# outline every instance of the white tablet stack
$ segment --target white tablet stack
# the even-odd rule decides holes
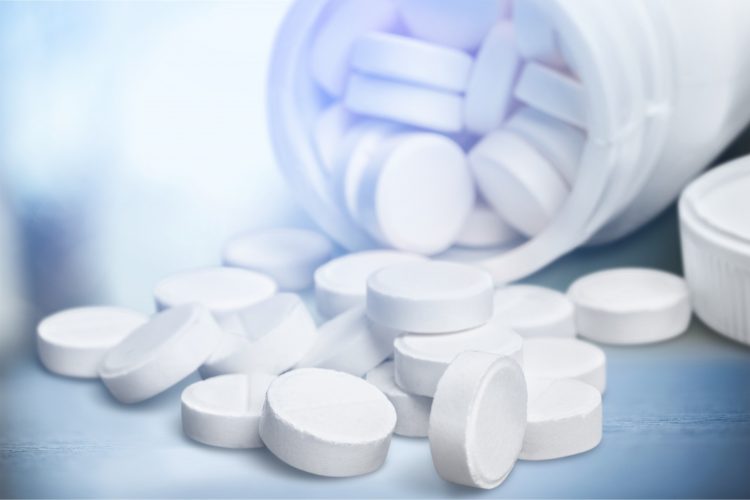
[[[328,175],[342,209],[381,246],[432,256],[454,245],[472,248],[510,248],[544,230],[557,213],[572,188],[586,137],[586,102],[584,89],[564,60],[557,34],[532,2],[503,0],[438,0],[377,0],[362,8],[359,0],[345,0],[329,5],[310,46],[310,74],[322,91],[324,106],[310,128],[323,172]]]

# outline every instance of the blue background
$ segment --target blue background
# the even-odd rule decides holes
[[[273,36],[288,2],[277,0],[238,3],[0,3],[0,497],[235,497],[239,496],[378,497],[750,497],[750,349],[716,335],[695,319],[686,335],[667,343],[642,347],[605,347],[609,362],[603,443],[590,453],[550,462],[520,462],[501,488],[485,492],[449,485],[435,474],[426,440],[395,437],[385,466],[375,474],[353,479],[322,479],[288,468],[264,450],[235,451],[212,448],[189,441],[179,429],[179,392],[197,376],[150,401],[128,407],[115,402],[99,382],[64,379],[45,372],[36,359],[33,346],[34,325],[41,316],[62,307],[91,303],[116,303],[151,312],[151,287],[158,278],[180,268],[217,263],[222,240],[241,229],[287,224],[311,225],[302,210],[296,205],[274,165],[265,124],[265,74]],[[681,271],[675,213],[673,209],[625,240],[605,247],[579,250],[527,280],[564,290],[580,274],[611,266],[638,265]],[[723,158],[750,152],[747,132]]]

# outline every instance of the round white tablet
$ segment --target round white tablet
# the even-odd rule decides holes
[[[464,125],[469,131],[479,134],[485,134],[499,127],[505,120],[512,102],[513,88],[519,73],[522,61],[516,49],[513,25],[508,22],[502,22],[491,29],[485,38],[476,56],[467,87],[464,104]]]
[[[49,371],[60,375],[84,378],[98,378],[98,367],[107,351],[148,320],[148,316],[139,312],[125,308],[105,306],[92,306],[64,310],[51,315],[42,320],[37,327],[37,347],[40,360]]]
[[[154,290],[157,311],[185,304],[198,303],[205,306],[221,321],[237,311],[266,299],[276,293],[277,287],[275,282],[266,275],[248,270],[226,267],[210,267],[179,272],[168,276],[157,283]]]
[[[491,319],[493,308],[493,282],[488,273],[475,266],[459,263],[436,261],[420,261],[397,264],[381,269],[370,276],[367,283],[367,315],[377,323],[402,331],[430,334],[454,332],[483,325]]]
[[[135,403],[149,398],[171,387],[194,371],[209,357],[220,341],[222,332],[208,309],[200,305],[193,304],[173,307],[155,315],[146,323],[136,329],[106,354],[99,368],[99,374],[103,382],[115,398],[124,403]]]
[[[348,72],[352,45],[357,38],[364,33],[375,30],[388,30],[398,23],[398,12],[392,0],[380,0],[370,3],[367,9],[363,9],[360,0],[346,0],[330,3],[328,9],[324,14],[319,28],[313,39],[310,54],[310,70],[313,77],[322,88],[330,95],[339,96],[343,93],[346,77]]]
[[[405,124],[442,132],[459,132],[462,127],[462,114],[463,100],[459,94],[356,73],[352,73],[348,79],[344,99],[345,106],[353,112],[394,121]]]
[[[515,97],[531,107],[575,126],[585,129],[587,122],[586,100],[585,92],[581,83],[571,76],[542,65],[534,63],[527,63],[522,71],[515,88]]]
[[[690,297],[686,283],[681,277],[659,270],[640,268],[619,268],[592,273],[576,280],[567,291],[575,305],[577,330],[580,335],[595,341],[612,344],[639,344],[663,341],[678,336],[687,329],[691,315]]]
[[[233,330],[225,335],[219,346],[201,368],[201,374],[206,377],[232,373],[256,373],[279,374],[293,367],[308,351],[317,339],[316,325],[306,306],[296,294],[280,293],[264,301],[243,310],[233,316],[224,326]]]
[[[539,286],[522,284],[502,287],[496,290],[494,296],[494,306],[495,314],[501,317],[508,326],[525,338],[536,337],[575,337],[576,331],[574,314],[575,310],[572,302],[564,293],[548,288]]]
[[[526,384],[520,367],[511,359],[481,352],[465,352],[456,357],[442,377],[433,401],[429,427],[429,439],[433,461],[439,475],[445,480],[469,486],[487,489],[496,487],[504,481],[514,467],[523,443],[527,416],[527,403]]]
[[[606,355],[600,348],[587,342],[571,338],[535,338],[525,340],[523,351],[523,369],[528,380],[545,380],[576,379],[589,384],[597,389],[600,393],[604,393],[606,386]]]
[[[342,313],[320,326],[315,344],[297,364],[297,368],[306,367],[315,367],[331,369],[349,373],[358,376],[362,376],[388,358],[393,352],[393,341],[401,332],[371,322],[366,316],[362,306],[357,306]]]
[[[553,67],[560,67],[564,64],[558,44],[558,37],[553,27],[549,22],[547,16],[541,12],[536,2],[525,0],[514,3],[512,21],[518,33],[517,40],[518,49],[525,59],[534,60]]]
[[[578,128],[527,106],[524,106],[514,113],[506,123],[506,128],[525,138],[531,144],[552,164],[563,177],[569,186],[573,185],[577,176],[578,167],[586,139],[586,134]]]
[[[334,173],[338,153],[339,154],[348,131],[356,123],[356,118],[347,110],[341,104],[337,102],[324,110],[317,118],[315,122],[313,133],[315,147],[322,164],[325,166],[329,173]]]
[[[223,258],[225,265],[258,271],[272,277],[281,289],[287,291],[298,291],[312,287],[312,277],[315,269],[331,258],[335,248],[330,240],[318,232],[312,230],[291,228],[277,228],[249,233],[233,238],[224,247]]]
[[[342,477],[366,474],[377,470],[383,463],[386,457],[397,418],[395,410],[383,393],[362,379],[342,372],[312,368],[294,370],[279,377],[270,385],[260,421],[260,435],[267,448],[282,461],[298,469],[323,476]]]
[[[396,34],[379,32],[372,32],[359,37],[352,47],[351,66],[354,70],[379,77],[403,81],[409,83],[451,91],[461,92],[465,90],[473,60],[466,52],[454,48],[443,46]]]
[[[473,206],[475,198],[474,184],[463,150],[453,141],[437,134],[427,133],[408,133],[399,135],[388,141],[369,165],[362,178],[358,198],[358,212],[360,220],[371,234],[383,244],[401,250],[424,254],[435,254],[448,248],[456,238]]]
[[[247,375],[235,374],[217,377],[197,382],[187,387],[181,395],[182,426],[185,434],[193,440],[209,445],[230,448],[256,448],[264,446],[258,432],[261,413],[267,389],[275,377],[270,375],[260,374]]]
[[[483,248],[503,246],[522,241],[522,235],[496,213],[493,209],[482,204],[477,204],[472,210],[468,216],[461,231],[457,237],[455,245],[471,248]]]
[[[518,135],[503,129],[499,129],[486,135],[470,152],[469,161],[475,176],[478,188],[487,202],[499,213],[501,217],[523,234],[532,237],[542,231],[555,216],[567,197],[569,189],[563,178],[544,156],[527,141]]]
[[[396,385],[394,377],[394,365],[393,361],[388,361],[368,372],[365,379],[383,392],[393,405],[397,414],[397,422],[394,433],[399,435],[410,437],[427,437],[428,433],[430,411],[432,399],[427,397],[409,394]]]
[[[367,280],[372,273],[387,266],[399,263],[423,260],[423,256],[411,253],[391,250],[371,250],[346,255],[333,259],[316,270],[314,277],[315,285],[315,297],[318,310],[324,317],[331,318],[355,306],[364,304],[367,287]]]
[[[438,335],[403,335],[394,341],[395,365],[395,379],[398,385],[407,392],[430,397],[434,395],[438,382],[448,366],[456,356],[465,351],[480,351],[513,358],[520,364],[523,360],[522,353],[523,341],[520,336],[503,325],[497,316],[487,324],[477,328],[454,333]]]
[[[498,19],[507,15],[510,9],[510,0],[472,0],[468,2],[460,0],[400,0],[399,5],[401,16],[409,31],[412,35],[429,41],[466,50],[472,50],[478,46],[485,34]]]
[[[592,386],[577,380],[558,380],[554,381],[528,381],[528,418],[523,445],[519,458],[525,460],[545,460],[565,457],[591,450],[600,443],[602,436],[602,401],[600,393]]]
[[[353,220],[361,223],[357,209],[359,190],[364,176],[370,163],[386,140],[404,128],[399,125],[388,122],[367,120],[354,127],[346,136],[336,161],[336,166],[334,170],[334,189],[343,199],[343,203]]]

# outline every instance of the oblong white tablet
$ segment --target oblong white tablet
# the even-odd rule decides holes
[[[505,125],[507,129],[516,133],[523,137],[533,145],[553,165],[566,181],[568,186],[572,186],[577,176],[578,167],[586,140],[586,135],[581,129],[524,105],[510,117]]]
[[[355,306],[364,304],[367,288],[367,280],[372,273],[390,265],[424,259],[422,255],[391,250],[372,250],[349,254],[333,259],[316,270],[314,277],[315,285],[315,299],[318,310],[324,317],[331,318]]]
[[[412,35],[429,41],[466,50],[471,50],[477,47],[485,34],[498,19],[507,15],[510,9],[510,0],[472,0],[468,3],[460,0],[400,0],[399,5],[401,17]]]
[[[545,460],[565,457],[589,451],[600,443],[602,436],[602,403],[601,394],[592,386],[577,380],[558,380],[554,381],[528,381],[528,420],[522,449],[519,458],[525,460]]]
[[[309,350],[314,344],[317,338],[316,325],[306,306],[297,295],[289,293],[281,293],[241,311],[224,323],[224,327],[233,330],[228,333],[200,370],[203,378],[232,373],[254,373],[279,374],[293,367]]]
[[[471,248],[484,248],[508,245],[520,241],[523,237],[519,232],[504,220],[491,208],[483,204],[476,204],[468,216],[461,231],[457,237],[455,245]]]
[[[346,77],[349,70],[349,60],[353,43],[361,34],[371,31],[388,30],[398,23],[398,13],[394,2],[390,0],[380,0],[369,5],[367,9],[362,9],[360,0],[345,0],[329,4],[329,9],[325,14],[312,42],[310,53],[310,72],[318,84],[330,95],[339,96],[343,93]]]
[[[568,294],[576,308],[576,322],[579,335],[598,342],[613,344],[638,344],[658,342],[673,338],[683,333],[688,327],[691,315],[691,308],[688,288],[683,278],[660,270],[641,268],[621,268],[596,272],[578,279],[569,287]]]
[[[531,237],[543,230],[554,217],[567,197],[569,189],[565,181],[552,164],[526,140],[516,134],[503,129],[499,129],[486,135],[469,153],[469,161],[477,182],[477,186],[484,198],[499,214],[506,221],[525,235]]]
[[[210,355],[217,346],[221,338],[222,331],[207,308],[197,304],[173,307],[155,315],[146,323],[136,329],[106,354],[99,368],[99,374],[103,382],[115,398],[124,403],[135,403],[149,398],[171,387],[197,369]]]
[[[480,327],[459,332],[439,335],[403,335],[394,341],[395,379],[398,386],[410,393],[431,397],[435,394],[438,382],[448,366],[455,357],[464,351],[480,351],[513,358],[519,363],[523,362],[522,351],[523,341],[520,336],[503,325],[498,317],[493,317],[492,321]]]
[[[337,102],[324,110],[317,118],[315,122],[313,132],[314,144],[322,164],[325,166],[329,173],[334,173],[337,156],[340,152],[348,131],[353,127],[356,122],[355,116],[347,110],[344,106]]]
[[[542,65],[534,63],[527,63],[522,71],[517,83],[514,94],[517,99],[536,109],[575,126],[585,129],[587,124],[587,116],[585,92],[581,83],[571,76]]]
[[[208,445],[229,448],[253,448],[264,447],[258,431],[261,413],[267,389],[276,376],[261,374],[246,375],[240,374],[220,376],[197,382],[187,387],[181,395],[181,416],[183,431],[191,439]]]
[[[267,448],[282,461],[301,470],[323,476],[342,477],[366,474],[377,470],[383,463],[386,457],[397,418],[395,410],[383,393],[362,379],[348,374],[331,370],[310,368],[291,371],[278,377],[271,385],[268,391],[260,422],[260,435]]]
[[[496,290],[494,294],[494,306],[495,314],[501,317],[508,326],[525,338],[538,337],[575,337],[576,333],[575,320],[575,309],[573,303],[564,293],[548,288],[539,286],[519,284],[506,286]]]
[[[453,332],[483,325],[492,318],[493,304],[493,283],[489,274],[477,267],[460,263],[436,261],[419,261],[391,265],[372,274],[367,283],[367,315],[376,322],[394,329],[415,333],[433,334]]]
[[[457,92],[463,92],[466,87],[473,60],[466,52],[453,48],[435,44],[396,34],[380,32],[372,32],[363,35],[356,40],[352,49],[350,66],[356,71],[384,78],[392,79],[419,85]]]
[[[44,318],[37,327],[37,349],[41,363],[51,372],[65,376],[83,378],[98,378],[98,367],[106,353],[138,327],[142,325],[148,320],[148,315],[126,308],[107,306],[91,306],[63,310]]]
[[[462,113],[463,101],[459,94],[376,77],[352,72],[348,79],[344,99],[345,106],[353,112],[394,121],[405,124],[442,132],[459,132],[462,127]]]
[[[221,321],[237,311],[271,297],[277,290],[277,284],[267,275],[247,270],[227,267],[210,267],[179,272],[168,276],[159,281],[154,288],[154,294],[157,310],[162,310],[184,304],[198,303],[205,306]]]
[[[463,150],[453,141],[438,134],[426,133],[407,133],[398,135],[387,141],[370,163],[362,178],[358,198],[358,209],[359,219],[370,233],[384,245],[401,250],[429,255],[443,251],[451,245],[459,233],[474,203],[475,191],[473,180]]]
[[[383,392],[393,405],[397,415],[397,422],[394,433],[400,435],[408,437],[428,437],[429,418],[432,399],[427,397],[409,394],[396,385],[394,377],[394,364],[391,360],[380,365],[367,373],[365,379]]]
[[[499,127],[507,116],[513,96],[513,87],[518,76],[522,61],[516,47],[513,26],[508,22],[501,22],[492,28],[485,38],[476,56],[467,87],[464,102],[464,123],[467,130],[479,134],[485,134]]]
[[[600,348],[587,342],[572,338],[535,338],[525,340],[523,351],[523,369],[528,380],[546,380],[577,379],[594,387],[601,393],[605,393],[606,385],[606,355]]]
[[[317,231],[293,228],[274,228],[240,235],[228,241],[224,248],[223,259],[225,265],[247,269],[267,274],[277,283],[280,289],[287,291],[300,291],[311,287],[314,270],[330,259],[334,251],[334,246],[329,239]]]
[[[513,3],[512,21],[518,33],[517,40],[518,49],[524,59],[537,61],[552,67],[561,67],[564,63],[559,47],[557,34],[545,15],[540,10],[535,2],[526,0]]]
[[[321,325],[318,331],[317,340],[313,346],[297,364],[297,368],[308,367],[315,367],[332,369],[352,374],[358,376],[362,376],[388,358],[393,352],[393,340],[403,332],[370,322],[365,314],[363,306],[355,306]]]
[[[429,439],[433,462],[440,476],[445,480],[469,486],[487,489],[496,487],[504,481],[514,467],[523,443],[527,417],[527,401],[526,384],[520,367],[512,359],[481,352],[463,352],[452,362],[441,379],[433,402],[429,427]]]

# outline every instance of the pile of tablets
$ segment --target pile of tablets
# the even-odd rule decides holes
[[[358,0],[331,1],[310,43],[310,74],[324,95],[325,106],[310,125],[315,149],[343,210],[381,246],[428,255],[439,253],[454,244],[469,247],[510,247],[541,232],[554,217],[572,189],[586,137],[586,107],[584,90],[563,54],[567,53],[553,29],[530,1],[476,0],[467,3],[454,0],[375,0],[363,8]]]
[[[671,339],[688,329],[692,301],[684,279],[655,269],[613,268],[577,279],[565,293],[538,286],[514,284],[496,289],[488,273],[476,266],[426,258],[455,244],[471,247],[511,246],[544,230],[563,204],[576,179],[578,163],[587,137],[585,94],[563,45],[534,2],[502,0],[371,0],[364,9],[360,0],[329,2],[309,45],[310,74],[328,105],[309,126],[321,164],[335,189],[338,202],[382,249],[337,256],[333,243],[315,231],[279,229],[243,235],[226,243],[223,266],[189,270],[166,277],[153,287],[157,313],[151,316],[120,307],[96,306],[65,310],[44,319],[37,328],[38,354],[47,370],[64,376],[100,379],[119,402],[135,404],[163,392],[197,371],[203,379],[187,387],[181,395],[183,432],[191,438],[207,445],[231,448],[265,448],[290,466],[314,474],[343,478],[373,472],[385,462],[393,435],[428,439],[436,472],[448,481],[480,488],[495,488],[509,476],[517,460],[547,460],[583,453],[596,447],[602,439],[603,399],[607,381],[605,352],[595,344],[643,344]],[[746,297],[747,223],[737,212],[750,167],[739,164],[691,186],[680,206],[688,276],[696,291],[696,311],[733,338],[748,342],[746,306],[736,299],[728,306],[715,297]],[[315,297],[311,308],[303,297]]]
[[[197,370],[205,379],[187,387],[182,394],[182,426],[188,437],[208,445],[233,448],[265,447],[280,459],[298,469],[325,476],[352,476],[376,471],[386,460],[392,435],[428,438],[436,470],[445,480],[482,488],[496,487],[507,477],[517,460],[547,460],[581,453],[596,447],[602,437],[602,397],[606,384],[606,356],[598,346],[576,338],[576,334],[602,343],[643,343],[665,340],[685,331],[690,317],[689,295],[683,279],[654,269],[622,269],[599,272],[576,280],[566,294],[539,286],[513,285],[497,289],[481,268],[393,250],[376,250],[334,257],[334,247],[325,237],[307,230],[279,229],[237,237],[227,244],[224,255],[226,266],[186,271],[166,277],[153,288],[158,313],[150,316],[119,307],[94,306],[62,311],[43,320],[38,327],[38,355],[48,370],[65,376],[100,379],[117,400],[133,404],[159,394]],[[315,286],[315,309],[310,309],[296,292]],[[327,318],[319,326],[314,317]]]

